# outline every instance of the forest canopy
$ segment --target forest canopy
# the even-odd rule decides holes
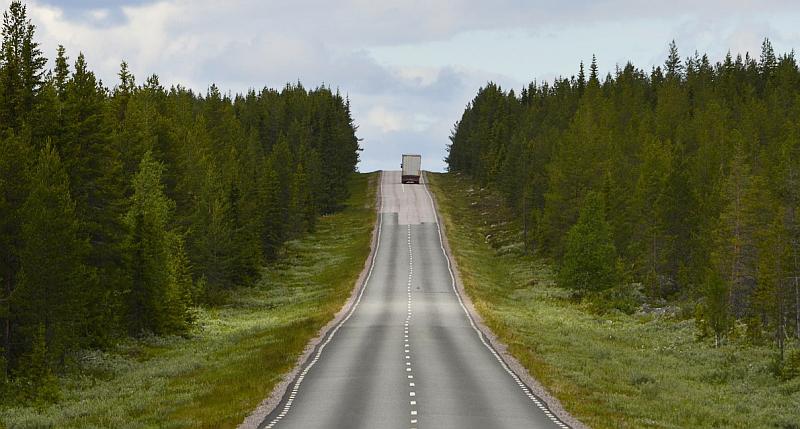
[[[64,47],[58,48],[50,71],[23,4],[15,0],[4,13],[0,59],[0,339],[0,389],[12,382],[19,397],[36,395],[23,387],[41,384],[62,367],[77,348],[105,348],[124,336],[182,334],[192,324],[192,306],[205,301],[210,292],[246,285],[257,278],[261,266],[278,255],[281,244],[313,229],[318,216],[338,210],[348,196],[348,181],[358,162],[359,145],[348,99],[324,86],[309,90],[298,84],[228,96],[212,84],[204,95],[178,85],[165,88],[154,74],[138,83],[123,61],[116,82],[110,89],[97,78],[83,52],[70,59]]]
[[[783,350],[785,339],[800,335],[800,133],[800,72],[793,52],[777,56],[769,40],[764,40],[759,58],[729,54],[720,62],[712,63],[706,55],[695,54],[682,59],[673,41],[664,64],[645,71],[629,63],[602,77],[593,57],[587,74],[582,63],[576,76],[528,85],[517,94],[490,83],[480,89],[453,130],[446,160],[449,171],[466,174],[502,193],[527,230],[525,248],[555,260],[560,267],[560,284],[591,300],[602,300],[611,295],[662,306],[669,302],[695,302],[699,326],[720,344],[738,321],[747,325],[747,334],[754,341],[773,341]],[[613,306],[624,309],[627,304],[612,301]]]

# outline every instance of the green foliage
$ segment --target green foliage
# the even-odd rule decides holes
[[[48,145],[40,152],[30,178],[30,191],[21,209],[22,221],[21,230],[22,246],[19,251],[19,284],[11,299],[11,318],[14,324],[13,338],[14,349],[12,365],[25,361],[20,355],[39,345],[30,343],[42,329],[42,338],[51,362],[61,362],[68,351],[85,340],[80,337],[85,325],[82,315],[86,312],[88,296],[82,285],[87,272],[83,262],[88,250],[87,243],[80,237],[74,202],[70,196],[68,180],[59,157],[54,148]]]
[[[782,363],[780,373],[780,377],[785,380],[790,380],[795,378],[800,377],[800,349],[796,348],[788,352],[787,356],[785,358]]]
[[[651,305],[631,315],[613,311],[596,312],[594,301],[573,302],[568,291],[558,286],[551,260],[521,252],[520,221],[497,189],[480,188],[479,183],[463,174],[428,174],[429,183],[438,203],[441,219],[466,291],[483,319],[500,340],[509,346],[508,351],[574,416],[587,426],[594,428],[686,427],[699,428],[792,428],[800,421],[800,408],[796,407],[800,386],[799,377],[785,381],[770,374],[771,362],[781,359],[771,345],[751,345],[741,337],[729,337],[724,347],[715,348],[706,341],[696,341],[697,328],[694,320],[683,318],[677,306]],[[507,251],[515,241],[517,251]],[[743,391],[749,400],[742,401]],[[787,350],[785,362],[792,352]]]
[[[559,283],[563,286],[574,290],[577,295],[582,296],[602,291],[618,286],[621,280],[616,262],[617,258],[616,250],[614,246],[609,225],[606,220],[605,207],[602,194],[590,192],[585,197],[577,223],[569,231],[566,238],[566,249],[559,275]]]
[[[162,427],[223,428],[236,427],[264,398],[294,364],[308,342],[336,313],[347,299],[370,251],[370,241],[377,214],[375,208],[379,174],[352,174],[349,184],[351,198],[346,202],[344,210],[318,220],[317,230],[285,245],[281,259],[264,267],[263,276],[253,287],[223,292],[224,302],[219,306],[194,309],[196,325],[187,336],[146,336],[124,339],[116,346],[106,350],[86,350],[76,353],[78,371],[68,371],[61,376],[61,399],[56,403],[33,406],[12,400],[0,408],[0,427],[73,428]]]
[[[180,332],[186,329],[187,312],[192,289],[191,279],[188,275],[188,264],[179,239],[169,228],[172,218],[174,203],[165,196],[161,180],[163,165],[153,159],[149,150],[142,159],[139,169],[133,181],[133,192],[125,218],[125,223],[131,232],[127,247],[130,253],[133,276],[131,288],[126,297],[128,312],[128,329],[133,334],[152,332],[159,335]]]
[[[24,244],[22,240],[21,228],[23,217],[22,208],[29,189],[29,170],[31,162],[32,152],[26,139],[13,135],[0,136],[0,281],[2,285],[0,289],[0,321],[2,321],[2,348],[6,371],[14,358],[13,354],[15,350],[12,340],[11,296],[18,286],[18,273],[20,261],[19,253]]]
[[[734,321],[730,311],[730,307],[729,296],[730,292],[728,284],[715,272],[710,270],[707,275],[706,279],[701,290],[703,299],[697,308],[696,316],[696,320],[701,332],[705,335],[712,335],[714,338],[715,346],[720,346],[733,327]]]
[[[32,349],[21,357],[27,363],[14,372],[13,393],[14,399],[26,405],[41,406],[59,399],[60,393],[58,381],[52,371],[46,343],[46,330],[44,325],[40,324],[31,337]]]
[[[35,28],[27,17],[26,6],[20,1],[12,1],[8,9],[3,15],[2,37],[3,37],[0,54],[0,116],[0,131],[6,128],[18,129],[30,116],[34,109],[37,94],[42,83],[43,69],[46,63],[46,58],[42,57],[39,45],[34,39]]]
[[[796,322],[800,308],[790,284],[800,271],[800,245],[800,72],[793,52],[777,56],[769,40],[764,40],[760,57],[729,55],[714,65],[705,54],[682,58],[673,40],[664,64],[646,73],[629,63],[604,79],[598,75],[597,59],[593,57],[587,76],[581,64],[577,78],[528,85],[518,95],[490,83],[478,91],[453,130],[446,160],[450,171],[466,174],[501,194],[521,222],[520,232],[528,238],[525,247],[562,265],[562,282],[582,290],[590,287],[589,270],[574,260],[588,242],[589,232],[576,226],[581,208],[590,192],[604,195],[608,233],[620,259],[604,257],[605,271],[612,273],[620,265],[631,280],[620,284],[642,284],[647,303],[660,307],[666,302],[698,304],[712,313],[717,327],[706,331],[720,342],[730,324],[728,318],[748,322],[748,331],[754,341],[767,338],[783,349],[787,338],[800,338]],[[610,295],[633,298],[625,301],[635,306],[637,292],[624,288]],[[600,308],[617,299],[597,293],[590,300]],[[717,287],[727,288],[726,304],[717,301]]]
[[[78,53],[72,67],[64,46],[58,46],[53,70],[45,72],[46,58],[42,57],[25,5],[13,0],[4,14],[0,52],[0,349],[2,353],[2,374],[12,386],[28,366],[29,356],[46,356],[41,364],[54,374],[71,365],[76,350],[86,348],[107,349],[129,335],[166,335],[187,333],[198,312],[197,306],[257,280],[265,263],[278,257],[285,242],[313,230],[318,215],[339,209],[349,194],[348,182],[358,160],[358,142],[348,100],[324,87],[308,90],[299,85],[288,85],[280,91],[270,89],[229,97],[213,84],[204,96],[178,86],[166,90],[154,74],[138,84],[124,61],[120,66],[119,83],[110,90],[94,75],[83,53]],[[43,325],[42,345],[36,334]]]

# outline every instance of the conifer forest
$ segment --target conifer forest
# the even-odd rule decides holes
[[[57,49],[51,70],[23,3],[13,2],[3,15],[0,67],[0,348],[0,396],[14,400],[47,386],[78,348],[104,349],[122,338],[144,335],[181,335],[193,324],[193,307],[213,300],[217,292],[252,283],[264,263],[275,258],[281,244],[315,228],[317,216],[337,211],[348,196],[347,181],[355,170],[359,148],[348,99],[324,86],[308,90],[299,83],[276,89],[251,90],[244,94],[228,95],[212,84],[204,94],[179,86],[166,87],[155,74],[137,80],[122,62],[116,82],[101,82],[91,70],[91,54]]]
[[[291,428],[452,427],[465,428],[800,427],[800,67],[791,43],[800,43],[800,33],[786,35],[800,8],[786,4],[756,16],[775,28],[739,23],[755,6],[733,4],[716,26],[704,27],[713,5],[699,11],[611,2],[587,5],[575,16],[565,6],[515,3],[489,6],[473,0],[416,3],[346,2],[319,7],[313,3],[128,1],[113,3],[6,0],[0,31],[0,428],[191,427]],[[640,31],[641,41],[620,41]]]
[[[449,171],[471,175],[481,184],[499,190],[521,220],[526,250],[553,260],[558,267],[559,283],[572,291],[573,297],[603,308],[632,312],[643,304],[661,308],[677,305],[692,310],[701,334],[720,347],[732,334],[778,348],[781,357],[791,338],[800,338],[800,74],[794,53],[776,54],[769,40],[764,39],[759,57],[730,53],[717,64],[697,52],[683,59],[673,41],[664,64],[645,71],[629,63],[602,77],[594,58],[586,71],[582,63],[576,76],[531,84],[517,93],[491,83],[480,89],[453,129],[447,160]]]

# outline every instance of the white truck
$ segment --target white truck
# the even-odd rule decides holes
[[[413,183],[420,184],[421,167],[421,155],[415,154],[403,154],[402,157],[401,170],[402,168],[401,181],[403,183]]]

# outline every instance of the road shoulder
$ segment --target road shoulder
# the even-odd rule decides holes
[[[381,207],[382,189],[382,173],[377,177],[375,204],[375,209],[378,214],[372,229],[370,245],[370,250],[363,267],[346,302],[330,321],[318,331],[317,335],[308,342],[303,352],[298,358],[292,370],[286,373],[272,391],[238,427],[240,429],[257,429],[264,419],[275,410],[282,401],[292,383],[296,380],[302,369],[307,366],[319,347],[331,332],[347,315],[352,309],[358,296],[366,285],[366,279],[373,261],[377,246]]]
[[[575,429],[588,429],[588,427],[568,413],[559,400],[550,394],[539,381],[532,377],[524,366],[508,351],[508,347],[489,329],[464,288],[457,261],[453,253],[447,238],[446,227],[435,193],[428,186],[427,172],[423,172],[424,182],[432,199],[442,237],[442,242],[454,276],[457,290],[469,315],[477,327],[506,364],[531,390],[537,396],[546,403],[551,412],[566,424]]]

